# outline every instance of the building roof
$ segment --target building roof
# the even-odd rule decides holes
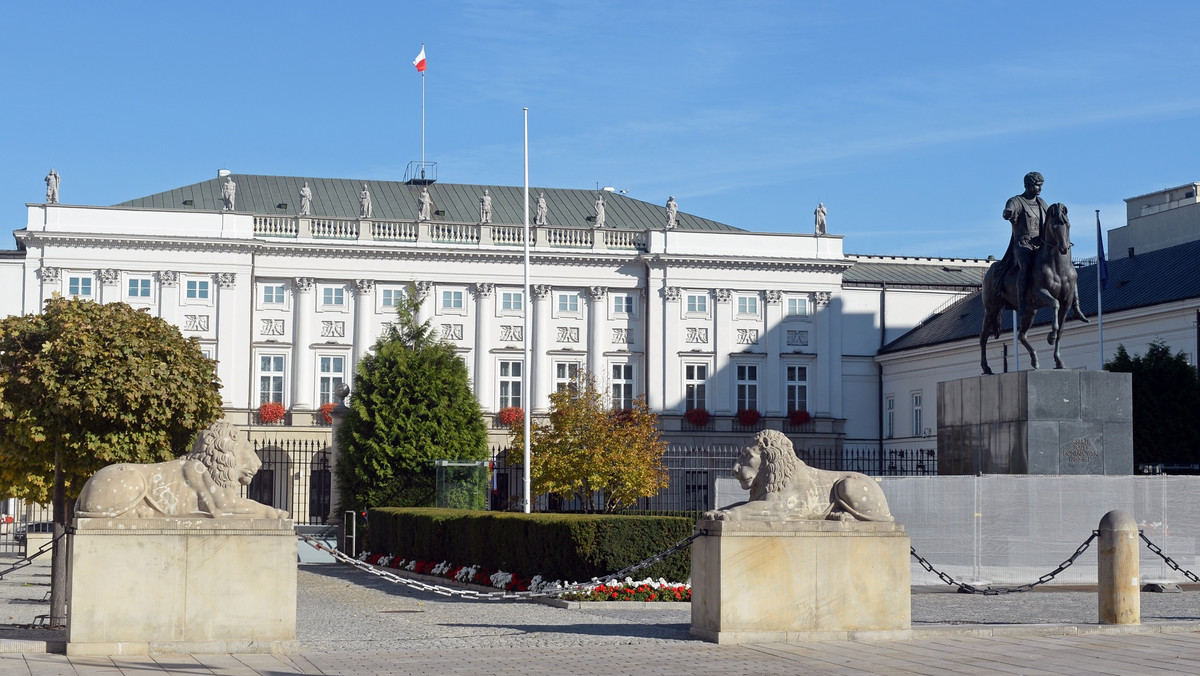
[[[856,263],[843,274],[843,285],[848,286],[866,286],[877,287],[884,284],[898,288],[954,288],[967,289],[979,287],[987,267],[974,262],[964,264],[960,261],[932,259],[877,259],[873,257],[856,256]]]
[[[232,174],[236,187],[235,212],[262,215],[297,216],[299,208],[299,191],[306,180],[312,192],[311,216],[354,220],[359,216],[361,187],[366,184],[371,196],[373,220],[415,220],[421,186],[395,181]],[[538,193],[545,193],[549,224],[557,226],[594,226],[596,198],[603,193],[605,202],[606,227],[622,229],[662,229],[666,223],[666,209],[616,192],[530,187],[530,222],[534,219]],[[473,185],[435,182],[428,186],[436,221],[475,223],[480,220],[480,198],[486,189],[492,198],[492,223],[521,224],[524,220],[523,188],[518,186]],[[114,206],[185,211],[218,211],[222,210],[221,189],[224,178],[212,179],[120,203]],[[676,218],[680,230],[728,231],[736,232],[742,229],[679,211]]]
[[[1200,265],[1195,264],[1200,257],[1200,240],[1125,258],[1108,261],[1108,284],[1101,297],[1105,314],[1200,297]],[[979,338],[984,315],[981,294],[976,292],[925,319],[921,324],[881,349],[880,355],[970,338]],[[1081,309],[1090,320],[1097,314],[1097,290],[1096,268],[1094,264],[1079,268],[1077,285]],[[1050,308],[1040,308],[1035,317],[1035,325],[1049,325],[1052,319]],[[1002,332],[1012,332],[1012,312],[1002,312]]]

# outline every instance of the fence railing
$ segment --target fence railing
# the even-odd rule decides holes
[[[715,479],[729,477],[741,448],[737,445],[692,446],[671,444],[662,458],[668,477],[668,485],[654,497],[642,498],[629,509],[657,512],[703,511],[715,508],[716,500],[714,485]],[[878,447],[815,447],[797,450],[797,456],[811,467],[834,471],[856,471],[872,476],[927,476],[936,474],[936,451],[932,449],[884,449],[882,455]],[[491,509],[521,509],[523,493],[523,470],[518,457],[510,464],[506,448],[494,447],[492,451],[493,475]],[[566,499],[544,494],[533,498],[533,511],[587,511],[578,499]]]
[[[242,496],[288,511],[296,523],[324,524],[330,510],[332,479],[329,444],[325,441],[312,439],[270,439],[254,441],[254,448],[263,465],[249,485],[242,488]]]

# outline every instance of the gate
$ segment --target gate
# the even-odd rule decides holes
[[[254,448],[263,465],[249,485],[242,488],[242,496],[288,511],[296,524],[325,524],[329,514],[332,482],[329,442],[323,440],[305,439],[262,439],[253,441]]]

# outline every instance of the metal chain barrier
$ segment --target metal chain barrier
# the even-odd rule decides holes
[[[52,550],[53,544],[66,535],[66,531],[63,534],[40,546],[38,550],[28,557],[19,560],[7,569],[0,571],[0,579],[15,571],[30,565],[39,556]]]
[[[386,570],[351,557],[336,549],[332,549],[308,535],[297,531],[297,535],[312,547],[329,554],[339,561],[376,576],[418,591],[430,592],[445,596],[454,596],[483,600],[513,600],[546,597],[555,597],[570,591],[580,589],[614,579],[621,579],[628,574],[652,565],[690,546],[691,542],[705,534],[702,530],[678,542],[669,549],[610,575],[602,577],[594,577],[591,581],[564,586],[548,591],[520,591],[514,592],[508,591],[484,592],[470,589],[452,588],[423,582],[398,575]]]
[[[991,586],[979,587],[955,580],[947,574],[934,568],[930,562],[918,554],[915,549],[910,546],[910,553],[926,571],[933,573],[948,585],[957,587],[959,593],[990,595],[998,595],[1030,591],[1035,587],[1053,580],[1056,576],[1069,567],[1086,551],[1099,534],[1099,530],[1094,530],[1091,534],[1077,549],[1072,555],[1052,571],[1040,577],[1037,581],[1013,587],[997,587]]]
[[[1192,582],[1200,582],[1200,577],[1188,570],[1184,569],[1176,562],[1168,556],[1157,546],[1147,538],[1143,531],[1139,530],[1139,536],[1146,544],[1150,551],[1162,558],[1170,568],[1184,575]]]

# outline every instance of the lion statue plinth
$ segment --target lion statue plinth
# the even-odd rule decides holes
[[[220,517],[238,517],[288,519],[288,512],[239,496],[240,486],[249,484],[262,464],[248,441],[239,439],[237,428],[226,422],[218,420],[200,433],[188,454],[176,460],[151,464],[120,463],[104,467],[86,482],[76,503],[76,516],[89,518]]]
[[[754,444],[744,447],[734,466],[734,473],[742,487],[750,491],[750,500],[724,509],[707,512],[705,518],[715,520],[848,520],[890,522],[894,521],[881,488],[877,482],[861,473],[828,471],[809,467],[797,457],[789,440],[780,431],[764,430],[756,435]]]

